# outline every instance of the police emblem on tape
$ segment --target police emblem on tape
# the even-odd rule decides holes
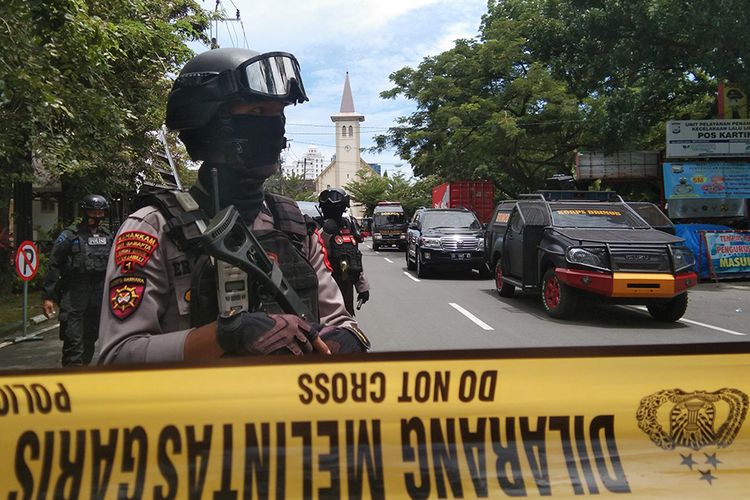
[[[110,309],[114,316],[121,320],[125,319],[133,313],[138,307],[142,300],[146,285],[146,279],[139,276],[120,276],[110,281],[109,297],[110,301]]]
[[[749,403],[748,395],[737,389],[731,388],[723,388],[714,392],[700,391],[686,392],[679,389],[662,390],[646,397],[641,400],[636,416],[639,428],[646,433],[652,442],[664,450],[673,450],[680,447],[689,449],[685,454],[680,453],[681,460],[680,464],[692,471],[694,465],[700,474],[700,479],[710,484],[718,477],[714,476],[720,462],[717,449],[729,447],[737,436],[747,415]]]
[[[123,273],[133,272],[136,265],[144,267],[158,245],[158,239],[154,236],[141,231],[127,231],[119,235],[115,243],[115,261],[116,265],[121,267]]]

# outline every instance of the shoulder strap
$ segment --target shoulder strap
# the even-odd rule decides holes
[[[168,190],[164,189],[150,192],[139,196],[136,201],[137,206],[155,206],[166,219],[166,233],[182,251],[187,251],[194,247],[205,228],[205,217],[198,204],[189,193],[177,190]]]
[[[302,213],[294,200],[273,193],[265,192],[265,201],[274,218],[274,227],[279,230],[287,234],[292,240],[295,246],[301,249],[304,243],[304,239],[314,231],[314,224],[309,224]]]

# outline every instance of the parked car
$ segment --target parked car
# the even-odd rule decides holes
[[[473,212],[467,209],[420,208],[415,212],[407,232],[407,242],[405,256],[408,270],[416,270],[418,278],[426,277],[429,271],[441,266],[451,266],[469,269],[478,269],[483,276],[488,274],[484,257],[483,227]]]
[[[311,201],[295,201],[302,212],[302,213],[309,216],[314,219],[322,216],[317,202]]]
[[[516,288],[523,291],[540,293],[544,307],[550,316],[557,318],[571,317],[577,308],[588,299],[594,298],[614,303],[645,304],[654,319],[674,322],[685,314],[688,300],[687,290],[697,284],[697,276],[693,271],[694,255],[681,238],[650,226],[638,212],[614,193],[595,192],[591,195],[568,197],[553,191],[523,196],[520,200],[507,200],[499,203],[485,232],[488,265],[495,270],[496,289],[502,297],[512,297]]]

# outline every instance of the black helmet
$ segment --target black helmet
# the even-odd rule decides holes
[[[197,55],[184,66],[174,83],[168,98],[166,124],[170,129],[179,131],[200,129],[206,126],[224,104],[237,101],[256,101],[260,100],[281,102],[285,104],[302,103],[308,100],[303,86],[298,62],[293,55],[283,52],[271,52],[262,54],[253,50],[237,48],[220,48],[207,51]]]
[[[350,205],[350,196],[341,188],[327,188],[319,194],[318,200],[320,208],[325,218],[336,216],[340,216]]]
[[[84,210],[108,210],[109,206],[108,202],[104,196],[96,194],[88,194],[81,200],[80,204],[80,208]]]

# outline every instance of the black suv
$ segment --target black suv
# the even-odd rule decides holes
[[[415,212],[407,232],[406,263],[409,270],[416,269],[418,277],[424,278],[429,270],[441,265],[448,265],[479,269],[483,276],[486,270],[484,254],[483,227],[473,212],[467,209],[422,208]]]
[[[685,313],[687,305],[687,289],[697,284],[697,275],[693,272],[694,256],[682,239],[670,234],[666,223],[658,230],[648,224],[642,215],[657,208],[630,205],[612,192],[560,192],[548,191],[525,196],[521,199],[503,201],[498,204],[485,233],[488,265],[495,270],[496,288],[502,297],[512,297],[516,288],[528,292],[540,292],[544,307],[551,317],[568,318],[587,297],[616,303],[645,304],[653,318],[663,321],[676,321]]]

